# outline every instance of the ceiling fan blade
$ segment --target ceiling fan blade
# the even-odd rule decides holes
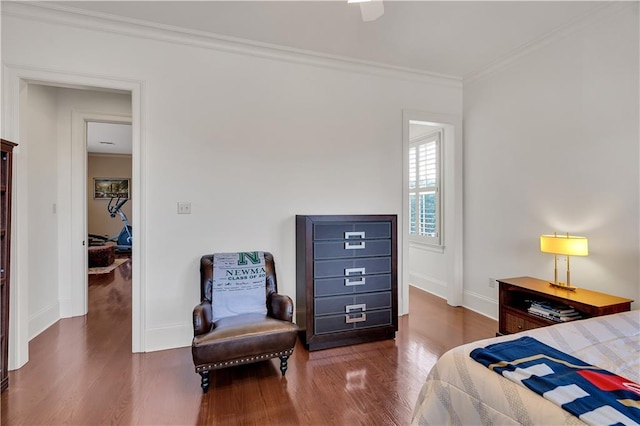
[[[382,0],[372,0],[359,3],[363,22],[367,22],[374,21],[379,18],[384,14],[384,6]]]

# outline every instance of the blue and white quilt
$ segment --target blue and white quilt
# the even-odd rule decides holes
[[[640,424],[640,386],[630,380],[590,364],[545,344],[529,336],[525,336],[514,340],[492,344],[483,348],[474,349],[470,354],[473,359],[506,378],[530,389],[576,416],[586,423],[594,425],[633,425]]]
[[[548,399],[542,397],[522,384],[532,375],[513,373],[518,380],[512,381],[490,370],[484,365],[471,358],[470,353],[476,349],[528,336],[550,347],[583,361],[582,365],[598,366],[602,369],[584,369],[580,380],[584,383],[599,383],[599,387],[613,388],[616,400],[626,401],[606,404],[625,416],[619,423],[638,424],[637,408],[631,408],[638,396],[631,393],[616,393],[618,388],[629,382],[640,383],[640,309],[628,312],[574,321],[525,331],[514,335],[494,337],[475,342],[468,342],[447,351],[434,359],[432,354],[425,354],[423,361],[425,371],[419,371],[414,374],[426,374],[425,382],[416,399],[411,425],[511,425],[515,426],[530,425],[584,425],[590,423],[604,424],[618,421],[606,413],[608,420],[591,420],[581,412],[575,415]],[[519,363],[516,368],[547,369],[532,364]],[[610,378],[603,370],[628,380],[599,381]],[[553,363],[549,369],[558,369]],[[550,377],[541,373],[536,376]],[[595,411],[585,407],[586,412]]]

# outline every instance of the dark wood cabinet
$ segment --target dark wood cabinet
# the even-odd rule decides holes
[[[9,306],[10,260],[11,236],[11,209],[12,187],[12,163],[13,149],[17,144],[1,139],[1,162],[0,195],[0,212],[1,216],[0,229],[0,341],[0,388],[3,392],[8,386],[8,340]]]
[[[628,311],[632,300],[580,288],[573,291],[552,286],[547,281],[529,277],[518,277],[514,278],[499,279],[499,334],[510,334],[522,331],[560,323],[528,312],[532,301],[544,302],[565,305],[577,311],[581,319]]]
[[[301,339],[309,351],[393,338],[398,328],[397,269],[397,217],[393,215],[327,215],[307,216],[297,215],[296,220],[296,321],[301,330]]]

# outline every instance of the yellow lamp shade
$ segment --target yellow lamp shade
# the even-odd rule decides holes
[[[550,253],[558,255],[573,256],[588,256],[588,241],[586,237],[563,235],[542,235],[540,238],[540,248],[541,252]]]

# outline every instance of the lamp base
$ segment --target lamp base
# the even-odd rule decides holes
[[[577,287],[564,283],[558,283],[550,282],[549,284],[554,287],[559,288],[570,291],[576,291]]]

